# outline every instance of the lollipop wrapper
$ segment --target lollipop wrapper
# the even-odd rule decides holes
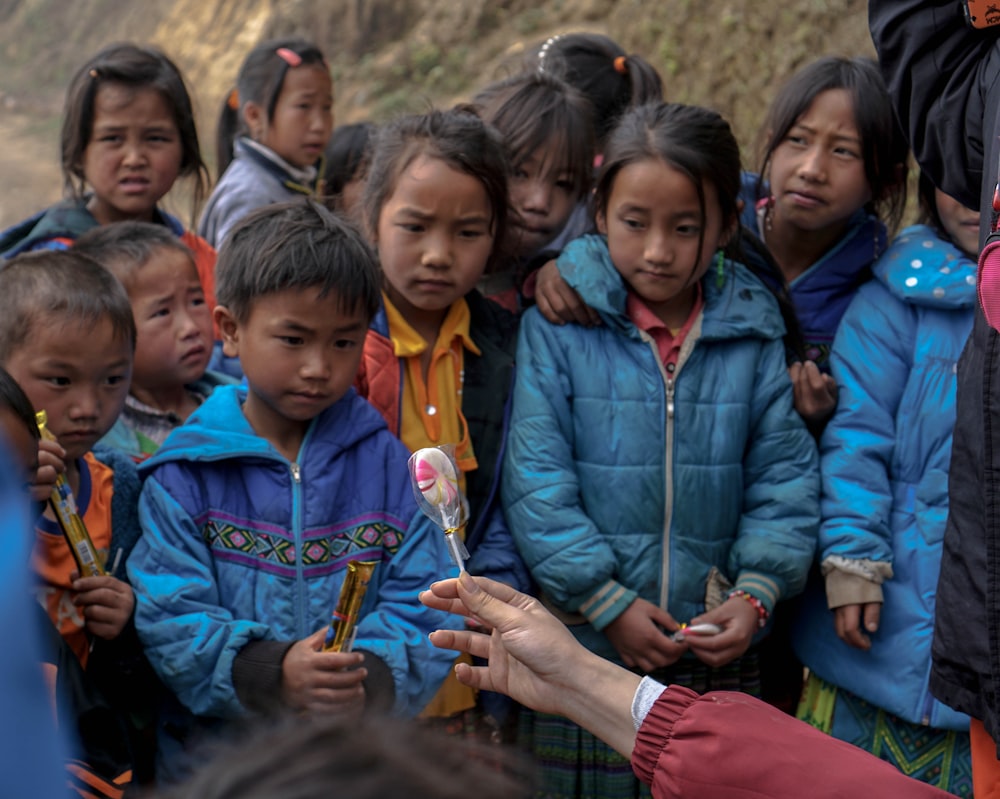
[[[446,532],[456,531],[465,523],[466,506],[458,484],[459,471],[451,454],[443,448],[425,448],[415,451],[411,456],[408,463],[414,495],[421,510],[439,527]]]

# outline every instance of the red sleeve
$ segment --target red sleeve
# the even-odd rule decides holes
[[[903,776],[896,768],[858,748],[834,738],[750,696],[734,692],[715,692],[700,696],[686,688],[671,685],[654,704],[638,732],[632,763],[635,774],[651,786],[654,799],[697,796],[701,799],[797,799],[804,797],[847,797],[878,796],[882,799],[946,799],[950,794]]]

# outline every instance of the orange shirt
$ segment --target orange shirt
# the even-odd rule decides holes
[[[670,330],[660,319],[642,300],[637,294],[630,290],[627,296],[627,316],[638,328],[651,336],[656,344],[660,359],[669,375],[673,375],[681,348],[704,305],[702,289],[699,282],[696,286],[695,302],[682,328]]]
[[[36,539],[33,555],[33,566],[40,579],[37,589],[39,601],[46,609],[50,618],[85,668],[89,651],[89,643],[80,609],[73,604],[70,575],[78,570],[76,562],[57,522],[46,515],[38,519],[35,534]],[[75,498],[79,512],[95,546],[106,562],[111,543],[111,500],[113,492],[113,470],[98,461],[88,452],[78,463],[80,475],[80,486]]]

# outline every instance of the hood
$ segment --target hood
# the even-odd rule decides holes
[[[727,259],[724,265],[724,278],[720,286],[713,266],[701,281],[704,304],[701,338],[706,339],[724,339],[750,337],[770,339],[783,337],[785,329],[776,301],[768,289],[743,265]],[[606,239],[603,235],[587,235],[570,242],[559,256],[557,263],[561,275],[568,284],[578,292],[585,303],[599,313],[607,326],[638,339],[639,333],[626,314],[627,285],[611,262]]]
[[[903,230],[873,268],[873,274],[893,295],[910,304],[945,309],[958,309],[972,307],[976,301],[976,285],[977,263],[952,244],[940,238],[935,230],[925,225],[916,225]]]
[[[256,434],[242,412],[242,404],[248,392],[244,385],[225,385],[217,387],[208,398],[189,418],[186,423],[175,429],[156,453],[139,467],[144,475],[158,465],[175,460],[194,461],[214,461],[232,458],[258,457],[286,460],[267,440]],[[343,450],[353,448],[357,443],[384,428],[382,417],[351,388],[344,397],[313,420],[306,434],[305,442],[322,441],[323,459],[332,460]]]

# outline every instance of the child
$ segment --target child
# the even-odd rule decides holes
[[[157,205],[181,177],[194,180],[194,208],[201,202],[207,180],[207,170],[201,157],[191,101],[179,69],[167,56],[155,48],[125,43],[106,47],[85,63],[71,80],[64,105],[61,140],[62,168],[69,198],[0,234],[0,258],[11,258],[18,253],[41,248],[66,248],[86,230],[120,220],[138,220],[162,224],[192,250],[208,306],[214,306],[214,250]]]
[[[443,619],[418,609],[415,593],[436,575],[452,572],[442,535],[417,508],[408,476],[407,453],[369,404],[351,390],[370,318],[378,304],[378,272],[374,257],[355,229],[313,201],[304,201],[261,208],[237,224],[219,255],[219,307],[215,310],[227,355],[239,357],[247,385],[219,387],[142,467],[145,478],[140,501],[143,535],[129,563],[129,574],[138,589],[136,624],[151,663],[182,705],[173,709],[161,736],[161,777],[176,778],[186,767],[180,746],[197,747],[196,735],[251,712],[284,707],[298,711],[353,714],[368,708],[415,714],[447,674],[450,658],[429,645],[426,633]],[[378,561],[360,612],[353,652],[319,652],[350,560]]]
[[[326,204],[333,210],[338,211],[359,225],[363,225],[363,197],[372,144],[376,129],[372,123],[362,122],[341,126],[335,129],[326,148],[323,184]]]
[[[165,228],[150,223],[131,221],[101,226],[85,233],[76,243],[73,249],[106,267],[119,279],[128,293],[136,323],[137,337],[131,384],[122,414],[100,444],[118,449],[138,462],[154,453],[172,430],[184,422],[216,386],[233,382],[230,377],[206,370],[212,351],[212,316],[201,286],[191,251]]]
[[[728,124],[714,112],[692,106],[646,105],[627,112],[609,140],[595,192],[596,223],[602,235],[580,238],[566,247],[558,262],[563,277],[602,318],[601,327],[554,326],[532,309],[522,319],[511,428],[503,469],[503,500],[511,530],[545,601],[590,650],[659,679],[703,691],[725,689],[757,692],[759,676],[752,642],[779,598],[801,592],[816,541],[819,481],[816,448],[793,406],[782,341],[784,329],[773,297],[743,266],[723,257],[738,229],[739,149]],[[572,724],[538,713],[523,726],[545,768],[546,795],[638,796],[628,762]],[[713,636],[673,635],[685,623],[714,623],[723,629]]]
[[[798,410],[818,434],[837,403],[837,386],[829,374],[828,355],[839,321],[860,285],[870,278],[872,264],[886,250],[886,222],[895,230],[905,206],[907,147],[876,64],[868,58],[823,57],[798,71],[779,92],[768,110],[760,178],[748,173],[743,184],[743,223],[758,234],[781,271],[769,281],[776,290],[786,283],[805,339],[808,360],[790,365]]]
[[[322,173],[322,157],[333,127],[333,87],[326,59],[316,46],[301,39],[266,40],[255,47],[246,57],[238,73],[236,85],[223,104],[218,124],[217,160],[220,177],[201,218],[199,233],[218,249],[235,222],[257,207],[292,199],[302,194],[310,196],[323,193],[317,190],[317,179]]]
[[[935,594],[948,506],[947,489],[955,417],[956,365],[971,330],[975,308],[979,215],[939,191],[922,175],[919,193],[926,223],[905,229],[873,267],[874,279],[862,286],[841,320],[830,360],[842,397],[822,439],[823,490],[819,553],[826,589],[806,592],[791,640],[810,673],[798,717],[843,740],[879,755],[909,775],[960,796],[971,796],[968,717],[934,700],[928,690]]]
[[[39,448],[39,460],[55,455],[75,497],[78,510],[109,574],[79,578],[72,553],[50,509],[37,519],[33,565],[39,576],[38,600],[88,676],[124,718],[132,721],[130,745],[137,781],[150,779],[152,750],[140,733],[149,723],[156,683],[144,663],[131,620],[135,599],[122,568],[139,534],[137,503],[139,485],[132,462],[112,451],[90,452],[111,427],[123,407],[130,379],[136,330],[126,292],[112,275],[95,263],[71,251],[42,251],[18,256],[0,269],[0,363],[21,386],[34,408],[47,413],[47,428],[57,437],[59,448]],[[123,742],[106,741],[109,747]]]
[[[366,217],[369,233],[377,247],[384,278],[382,304],[368,334],[357,386],[410,450],[452,443],[469,507],[466,546],[472,555],[467,568],[527,589],[528,577],[511,539],[499,502],[499,480],[516,346],[516,318],[475,291],[476,284],[497,255],[508,228],[507,161],[495,132],[474,114],[461,109],[400,118],[379,131],[366,193]],[[474,693],[452,681],[453,694],[443,695],[427,714],[449,718],[474,707]]]
[[[525,298],[533,296],[533,269],[549,258],[549,243],[560,235],[575,207],[586,199],[591,185],[594,147],[592,110],[584,97],[571,87],[552,75],[536,70],[497,82],[485,88],[473,99],[473,103],[487,123],[495,127],[502,137],[512,171],[509,198],[514,213],[509,244],[502,242],[516,263],[489,275],[481,287],[485,294],[513,312],[519,311]]]

